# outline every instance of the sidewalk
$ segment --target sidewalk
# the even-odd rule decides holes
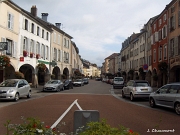
[[[37,88],[31,87],[32,93],[37,93],[42,91],[43,87],[42,85],[38,85],[38,87]]]

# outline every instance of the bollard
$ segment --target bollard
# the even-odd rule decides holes
[[[98,122],[99,120],[99,112],[96,110],[76,110],[74,113],[74,133],[78,133],[77,132],[79,128],[84,127],[82,130],[86,128],[86,124],[89,122],[93,121],[94,122]]]

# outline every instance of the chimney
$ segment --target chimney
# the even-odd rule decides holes
[[[41,13],[42,15],[42,20],[46,21],[47,22],[48,13]]]
[[[36,5],[33,5],[31,8],[31,14],[35,17],[37,17],[37,10]]]
[[[56,27],[58,27],[60,30],[61,23],[55,23]]]

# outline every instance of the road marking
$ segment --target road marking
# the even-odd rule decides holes
[[[77,100],[79,99],[76,99],[69,107],[57,120],[51,127],[51,129],[55,128],[58,124],[65,116],[74,105],[76,104],[79,109],[79,110],[83,110],[82,109],[78,103]]]

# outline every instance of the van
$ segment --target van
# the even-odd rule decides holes
[[[124,81],[123,77],[114,77],[113,82],[113,86],[114,90],[116,88],[123,88],[124,86]]]

